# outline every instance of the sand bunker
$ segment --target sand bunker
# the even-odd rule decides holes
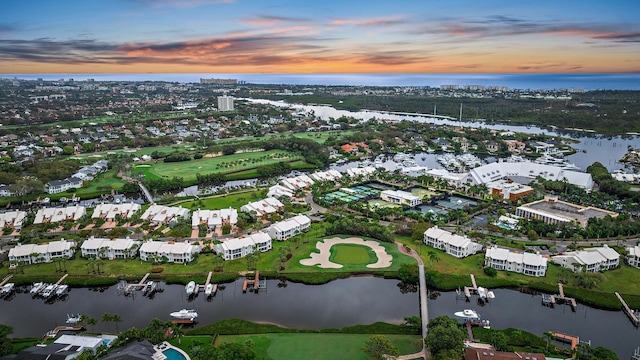
[[[385,248],[375,241],[366,241],[360,238],[348,238],[344,239],[340,238],[330,238],[317,243],[316,247],[321,253],[311,253],[310,258],[300,260],[301,265],[312,266],[317,265],[321,268],[342,268],[344,265],[334,263],[329,260],[330,256],[330,248],[336,244],[351,244],[367,246],[375,252],[377,258],[377,262],[372,264],[368,264],[366,268],[382,268],[389,267],[392,262],[392,256],[386,252]]]

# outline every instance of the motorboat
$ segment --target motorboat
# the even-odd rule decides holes
[[[68,291],[68,285],[64,284],[58,286],[55,292],[55,295],[59,297],[66,295]]]
[[[153,281],[149,281],[144,288],[143,292],[144,293],[142,294],[150,297],[151,296],[157,291],[158,287],[158,283]]]
[[[153,281],[150,281],[146,283],[142,289],[142,291],[143,295],[147,295],[147,294],[151,289],[153,287],[154,283]]]
[[[487,297],[488,299],[492,299],[495,298],[495,295],[493,291],[488,291],[487,293]]]
[[[3,297],[8,295],[14,290],[15,286],[15,284],[13,283],[7,283],[0,288],[0,297]]]
[[[486,299],[487,297],[487,289],[483,287],[478,287],[477,290],[477,292],[480,298],[482,299]]]
[[[82,315],[78,314],[70,314],[72,315],[67,314],[67,317],[66,324],[73,325],[80,323],[82,319]]]
[[[206,285],[205,290],[205,295],[207,296],[211,296],[213,291],[213,285],[214,284],[210,283]]]
[[[37,282],[35,283],[34,283],[30,291],[30,294],[35,295],[36,295],[44,288],[45,284],[42,282]]]
[[[52,297],[55,293],[57,288],[57,285],[53,284],[48,284],[44,289],[41,294],[42,297],[46,299],[48,299]]]
[[[170,316],[177,319],[186,319],[193,320],[198,317],[198,315],[196,311],[191,309],[181,309],[181,310],[170,313]]]
[[[467,309],[465,309],[465,310],[457,312],[454,313],[454,315],[459,317],[467,321],[472,320],[479,320],[480,318],[479,314],[473,310]]]
[[[195,291],[195,289],[196,285],[194,281],[190,281],[185,287],[186,294],[188,295],[192,295]]]

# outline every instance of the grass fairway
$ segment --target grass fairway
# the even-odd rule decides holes
[[[216,345],[227,343],[238,342],[243,344],[251,340],[259,360],[305,360],[309,359],[320,360],[364,360],[369,359],[362,350],[364,343],[371,335],[367,334],[331,334],[295,333],[293,334],[271,334],[249,335],[219,336],[216,341]],[[420,350],[420,336],[408,335],[385,335],[399,350],[401,354],[411,354]]]
[[[346,265],[365,265],[376,262],[377,258],[374,252],[369,247],[351,244],[338,244],[331,247],[331,252],[330,261],[336,263]]]

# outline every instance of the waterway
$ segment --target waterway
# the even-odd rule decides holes
[[[397,280],[364,276],[332,281],[328,284],[311,286],[287,282],[285,288],[276,280],[268,280],[266,289],[256,293],[242,293],[242,280],[229,283],[209,301],[202,292],[198,297],[190,299],[185,296],[183,286],[162,284],[163,291],[150,299],[138,293],[135,297],[119,295],[116,287],[112,286],[101,292],[83,288],[73,288],[66,299],[49,304],[39,299],[32,299],[28,293],[20,293],[8,300],[1,300],[0,322],[14,327],[14,337],[39,336],[59,325],[63,325],[68,313],[82,313],[100,320],[104,313],[119,314],[123,320],[118,325],[118,330],[147,326],[152,318],[170,321],[169,312],[185,308],[194,309],[199,313],[198,322],[202,325],[229,318],[239,318],[256,322],[277,324],[282,326],[301,329],[335,328],[381,321],[399,324],[408,316],[419,316],[419,298],[417,293],[401,294]],[[579,304],[574,313],[569,306],[557,305],[553,308],[542,306],[540,295],[532,295],[508,289],[495,289],[496,298],[481,307],[474,298],[471,302],[456,299],[455,292],[444,292],[427,303],[430,318],[442,315],[453,317],[454,312],[466,309],[474,309],[496,329],[517,328],[542,336],[545,331],[556,331],[578,336],[583,340],[590,340],[592,347],[602,346],[613,349],[621,359],[629,357],[640,344],[640,333],[621,311],[606,311]],[[116,323],[100,323],[93,329],[97,331],[116,332]]]

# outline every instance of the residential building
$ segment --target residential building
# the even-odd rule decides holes
[[[190,218],[190,212],[188,209],[180,207],[170,207],[159,205],[153,204],[142,214],[141,219],[151,221],[154,225],[175,223],[181,218]]]
[[[592,272],[603,271],[617,268],[619,265],[619,259],[620,255],[613,249],[609,248],[606,244],[601,247],[588,248],[578,251],[573,251],[552,257],[553,262],[564,267],[571,269],[575,272],[581,271]]]
[[[16,191],[11,189],[10,186],[2,184],[1,186],[0,184],[0,197],[10,197],[15,196],[17,195]]]
[[[355,178],[359,176],[367,177],[372,174],[376,171],[376,168],[371,166],[366,166],[368,167],[347,168],[347,173],[351,178]]]
[[[272,240],[268,233],[261,232],[242,238],[235,238],[226,240],[223,242],[214,246],[214,249],[217,254],[221,255],[224,260],[231,260],[244,257],[253,252],[256,251],[266,252],[272,248]]]
[[[558,196],[548,196],[543,198],[545,199],[522,205],[516,208],[516,216],[528,219],[534,219],[541,220],[545,223],[550,224],[575,224],[584,228],[587,224],[590,218],[603,218],[607,216],[616,217],[619,215],[615,212],[594,207],[585,207],[558,200]]]
[[[278,222],[270,226],[266,231],[273,239],[280,240],[285,240],[300,233],[304,232],[308,230],[311,224],[311,220],[307,216],[303,215],[298,215],[284,221]]]
[[[84,241],[80,248],[81,248],[81,257],[97,258],[110,259],[108,260],[119,259],[126,259],[133,258],[136,256],[141,243],[140,241],[134,241],[128,237],[123,239],[94,238],[93,236]]]
[[[284,206],[284,204],[275,198],[269,198],[268,198],[254,202],[249,203],[241,207],[241,211],[251,214],[252,217],[257,218],[261,218],[269,214],[275,213],[282,210]]]
[[[197,229],[200,224],[206,224],[209,229],[214,230],[226,224],[233,226],[237,223],[238,219],[238,213],[236,209],[232,208],[227,209],[213,210],[203,210],[199,209],[193,213],[192,220],[192,229]]]
[[[312,174],[310,176],[313,180],[320,181],[334,181],[340,179],[342,176],[342,174],[336,170],[329,170],[327,171],[319,171]]]
[[[637,246],[628,246],[626,249],[628,253],[627,258],[626,256],[626,261],[628,265],[638,268],[640,268],[640,246],[636,245]]]
[[[4,229],[5,228],[11,228],[17,231],[21,230],[23,222],[27,215],[27,213],[23,211],[19,211],[11,211],[0,213],[0,228]]]
[[[47,193],[52,194],[60,193],[73,188],[77,189],[82,187],[83,183],[82,179],[80,179],[75,177],[71,177],[63,180],[54,180],[49,182],[45,185],[45,189]]]
[[[134,342],[126,345],[126,346],[114,348],[105,356],[100,359],[102,360],[155,360],[157,356],[158,356],[153,344],[147,340],[142,340],[144,341]]]
[[[267,192],[267,197],[279,198],[282,196],[288,197],[289,198],[293,198],[294,194],[292,189],[279,185],[275,185],[270,187],[268,193]]]
[[[193,261],[197,253],[201,252],[200,246],[196,244],[192,244],[187,241],[183,242],[172,242],[154,241],[150,240],[143,243],[139,248],[140,259],[144,261],[160,261],[174,263],[185,263]]]
[[[482,245],[471,241],[468,237],[455,234],[453,234],[436,226],[427,229],[424,233],[424,237],[423,241],[426,245],[443,250],[447,253],[458,258],[462,258],[476,253],[482,250]]]
[[[415,196],[408,192],[396,190],[383,190],[380,194],[382,200],[395,204],[406,205],[412,207],[414,207],[421,204],[423,200],[416,196]]]
[[[86,214],[86,208],[83,206],[74,205],[76,206],[69,206],[62,208],[45,208],[39,209],[36,213],[34,220],[34,224],[49,223],[53,223],[65,221],[76,221]]]
[[[542,353],[516,352],[507,352],[499,351],[483,348],[464,348],[464,360],[547,360],[546,356]]]
[[[218,96],[217,100],[218,102],[218,110],[221,111],[233,111],[234,109],[234,98],[230,96],[224,95],[226,96]]]
[[[50,262],[55,258],[65,258],[69,259],[73,256],[76,244],[75,242],[63,240],[40,244],[32,244],[18,245],[9,250],[9,261],[21,261],[26,264],[30,264],[46,262]]]
[[[541,255],[519,251],[493,246],[486,250],[485,257],[484,266],[493,268],[497,270],[510,271],[527,275],[532,276],[540,277],[545,275],[547,268],[547,259]]]
[[[78,357],[87,350],[94,354],[101,345],[106,344],[110,346],[112,341],[117,337],[113,336],[106,336],[96,337],[68,335],[62,335],[53,342],[47,345],[38,345],[30,347],[20,351],[15,357],[15,359],[24,360],[70,360]],[[149,356],[148,360],[154,359]]]
[[[103,203],[96,206],[92,215],[92,218],[101,218],[107,221],[114,221],[118,215],[122,219],[127,219],[133,216],[133,214],[141,209],[141,205],[136,203],[130,202],[132,203],[111,204],[107,204]]]
[[[298,189],[303,189],[311,186],[314,182],[309,176],[305,175],[301,175],[296,177],[290,178],[286,178],[281,181],[282,185],[294,191]]]

